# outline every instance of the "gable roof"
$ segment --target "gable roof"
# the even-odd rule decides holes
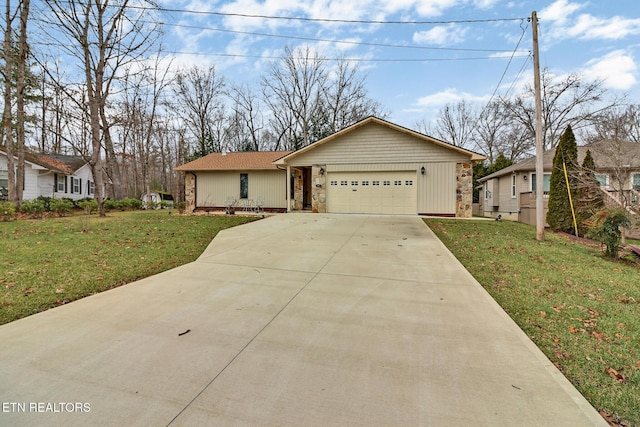
[[[25,151],[25,161],[51,171],[68,175],[73,175],[75,171],[76,171],[86,164],[85,160],[82,156],[64,155],[54,155],[29,152],[31,151]],[[6,147],[0,147],[0,151],[6,156]]]
[[[427,142],[449,149],[453,150],[471,157],[471,161],[479,161],[487,159],[482,155],[462,148],[401,126],[373,116],[370,116],[333,134],[314,142],[279,159],[274,163],[283,167],[287,161],[296,157],[321,145],[325,144],[359,128],[367,125],[373,123],[385,126],[393,130],[404,133],[421,140]]]
[[[630,162],[624,167],[640,168],[640,143],[629,142],[625,141],[618,141],[600,140],[584,146],[578,146],[578,163],[582,164],[587,151],[590,150],[593,157],[597,169],[610,169],[620,166],[615,163],[622,160],[622,156]],[[481,178],[477,181],[481,182],[518,172],[527,172],[536,170],[536,157],[534,156]],[[543,169],[546,171],[551,171],[553,166],[553,158],[555,157],[556,147],[543,153]]]
[[[261,152],[241,152],[213,153],[190,162],[175,168],[176,171],[200,171],[223,170],[261,170],[278,169],[274,161],[283,156],[288,155],[292,151],[265,151]]]

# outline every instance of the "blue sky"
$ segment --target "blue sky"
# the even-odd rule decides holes
[[[640,4],[635,0],[585,1],[573,0],[517,1],[493,0],[274,0],[191,1],[161,0],[161,6],[177,11],[162,13],[166,33],[165,46],[174,58],[174,65],[214,64],[229,82],[257,85],[271,58],[282,56],[284,46],[310,45],[327,58],[344,57],[360,61],[360,68],[367,73],[367,86],[371,97],[379,101],[390,113],[389,120],[411,128],[419,121],[432,120],[443,105],[463,99],[480,104],[486,103],[494,92],[501,96],[521,90],[524,84],[532,82],[532,61],[529,53],[532,48],[531,24],[526,20],[535,9],[540,20],[540,62],[554,74],[581,73],[587,78],[603,78],[605,87],[616,94],[629,93],[629,102],[640,103],[637,62],[640,51]],[[236,14],[364,21],[422,21],[418,24],[381,24],[288,20],[237,16]]]

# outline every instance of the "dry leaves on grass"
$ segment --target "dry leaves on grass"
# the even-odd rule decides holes
[[[619,384],[624,384],[627,378],[624,374],[620,372],[625,368],[620,368],[618,371],[610,367],[605,370],[605,371],[609,376],[616,380]]]

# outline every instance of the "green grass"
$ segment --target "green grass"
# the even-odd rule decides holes
[[[171,215],[165,210],[110,213],[105,219],[95,216],[77,215],[72,217],[0,222],[0,324],[6,323],[89,295],[109,289],[191,262],[197,258],[220,230],[238,225],[255,219],[237,216],[185,216]]]
[[[634,426],[640,426],[640,269],[637,264],[605,259],[599,247],[590,247],[548,232],[541,243],[535,239],[535,227],[513,222],[447,220],[425,219],[426,223],[521,328],[587,399],[593,406],[614,421],[624,421]]]

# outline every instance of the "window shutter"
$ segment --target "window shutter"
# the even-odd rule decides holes
[[[80,177],[79,179],[79,191],[81,195],[82,193],[82,181]]]
[[[74,179],[73,177],[69,177],[69,181],[70,191],[69,191],[72,195],[74,192]]]
[[[54,192],[58,192],[58,174],[56,173],[54,173]]]
[[[67,193],[68,193],[68,179],[66,178],[68,178],[65,174],[64,181],[64,189],[65,187],[64,192]]]

